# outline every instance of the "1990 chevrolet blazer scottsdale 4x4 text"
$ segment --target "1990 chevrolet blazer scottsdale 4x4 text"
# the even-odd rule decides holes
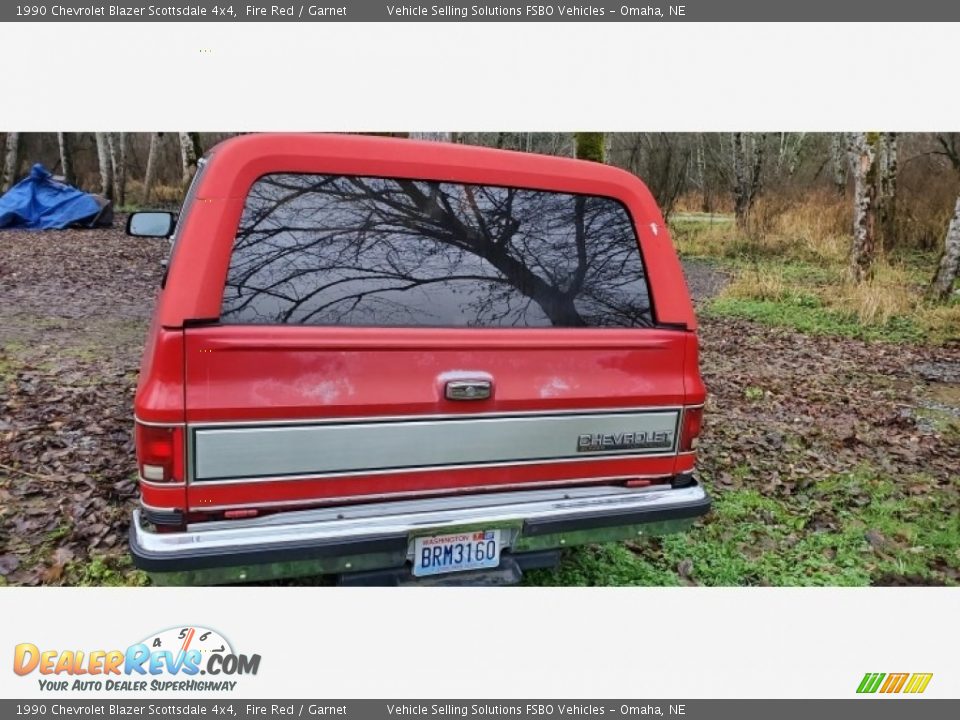
[[[137,459],[143,505],[133,517],[130,544],[135,563],[166,583],[220,583],[314,574],[336,574],[342,583],[515,583],[527,568],[553,566],[562,547],[681,530],[709,509],[709,498],[693,478],[694,454],[706,394],[699,373],[695,318],[683,275],[661,213],[640,179],[602,163],[372,136],[246,135],[220,144],[203,159],[178,218],[166,213],[135,213],[127,226],[131,235],[172,237],[172,252],[146,345],[135,403]]]

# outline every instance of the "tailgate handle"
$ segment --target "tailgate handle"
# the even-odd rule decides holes
[[[447,382],[445,388],[445,397],[449,400],[484,400],[490,398],[492,390],[492,381],[479,379],[477,380],[455,380]]]

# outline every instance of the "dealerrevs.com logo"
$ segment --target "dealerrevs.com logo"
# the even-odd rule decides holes
[[[159,691],[234,691],[239,677],[257,675],[261,660],[260,654],[243,654],[235,652],[231,643],[217,631],[196,625],[164,629],[122,649],[44,649],[32,643],[21,643],[15,646],[13,670],[19,676],[36,675],[40,690],[56,692],[70,691],[127,692]]]

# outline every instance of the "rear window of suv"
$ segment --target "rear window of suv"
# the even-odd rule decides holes
[[[386,178],[300,174],[271,174],[258,179],[248,195],[233,248],[221,311],[222,323],[360,326],[505,327],[645,327],[653,324],[646,277],[631,216],[620,202],[604,197],[515,188]]]

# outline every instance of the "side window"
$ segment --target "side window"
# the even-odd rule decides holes
[[[461,327],[643,327],[653,325],[645,273],[631,217],[623,204],[610,198],[525,189],[381,178],[274,173],[257,180],[248,195],[232,253],[220,316],[223,323]]]

